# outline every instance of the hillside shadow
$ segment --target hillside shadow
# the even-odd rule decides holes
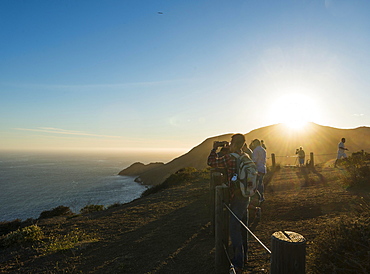
[[[327,185],[327,181],[323,175],[314,167],[306,166],[302,166],[304,167],[298,167],[296,174],[298,178],[303,179],[301,183],[301,187],[303,187],[314,186],[318,184],[323,185]]]

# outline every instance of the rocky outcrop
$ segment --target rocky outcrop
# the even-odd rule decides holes
[[[144,173],[156,168],[160,167],[164,165],[164,163],[159,162],[147,164],[146,166],[145,164],[138,162],[135,163],[119,172],[118,175],[127,176],[137,176]]]

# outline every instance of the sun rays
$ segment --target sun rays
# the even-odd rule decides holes
[[[283,123],[288,129],[297,131],[304,130],[309,122],[313,122],[319,118],[319,111],[316,102],[311,98],[305,95],[296,93],[286,94],[281,96],[271,105],[270,110],[270,116],[274,123]]]

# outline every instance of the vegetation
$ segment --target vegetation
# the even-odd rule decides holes
[[[29,225],[33,224],[33,219],[29,219],[23,222],[19,219],[16,219],[12,221],[0,222],[0,236],[8,234],[8,233]]]
[[[38,250],[42,255],[53,253],[61,250],[65,250],[73,248],[82,243],[87,242],[93,242],[98,240],[94,237],[77,228],[75,228],[71,231],[64,235],[62,234],[55,233],[48,236],[42,231],[42,228],[36,225],[32,225],[21,229],[11,232],[6,235],[2,237],[2,246],[6,248],[19,245],[31,245],[33,249]]]
[[[370,246],[370,217],[369,213],[370,207],[366,206],[367,213],[364,212],[362,215],[358,216],[340,219],[339,221],[326,229],[315,239],[313,246],[313,267],[315,273],[367,273],[370,268],[369,252]]]
[[[73,215],[73,213],[70,209],[69,207],[63,206],[62,205],[48,211],[44,211],[40,214],[39,219],[52,218],[52,217],[61,216],[68,216]]]
[[[192,167],[186,167],[188,168],[183,168],[179,170],[174,174],[171,175],[162,183],[149,188],[142,193],[141,197],[144,197],[158,192],[161,190],[173,187],[173,186],[178,185],[196,178],[205,178],[210,175],[208,169],[202,170],[200,171]]]
[[[184,263],[189,262],[203,268],[199,273],[213,273],[213,259],[214,237],[209,234],[207,205],[209,174],[209,169],[184,168],[171,175],[161,184],[148,189],[142,196],[149,196],[144,199],[140,199],[124,207],[118,208],[122,204],[117,203],[107,208],[116,207],[113,221],[106,214],[104,219],[80,217],[76,222],[67,218],[57,218],[55,223],[48,220],[40,221],[40,226],[30,225],[5,234],[1,238],[3,258],[11,251],[36,270],[39,266],[35,258],[47,258],[49,270],[53,268],[53,262],[60,262],[59,251],[72,250],[61,254],[67,258],[68,254],[78,254],[80,262],[76,263],[72,257],[69,262],[59,266],[61,272],[73,267],[87,273],[99,266],[111,273],[119,269],[127,274],[141,267],[142,258],[147,258],[152,250],[150,244],[155,243],[156,258],[149,262],[144,271],[162,267],[166,270],[172,267],[192,267]],[[360,160],[353,155],[341,163],[345,170],[321,166],[312,169],[278,168],[274,170],[269,170],[266,176],[267,190],[277,186],[264,208],[260,226],[256,223],[258,236],[267,244],[272,231],[279,229],[293,229],[303,233],[308,239],[307,267],[308,273],[369,273],[370,267],[369,255],[370,245],[370,211],[368,191],[364,191],[363,198],[343,189],[343,181],[338,179],[344,172],[346,181],[351,183],[352,187],[362,188],[369,185],[369,177],[362,173],[368,166],[368,154]],[[158,261],[168,256],[168,243],[162,244],[164,237],[170,237],[175,251],[181,245],[182,251],[173,255],[183,259],[178,261],[183,263],[171,264],[165,260],[158,266]],[[258,249],[252,242],[251,251],[251,269],[268,269],[269,262],[259,257]],[[299,180],[307,180],[306,176],[313,182],[304,188],[278,189],[279,184],[288,179],[300,186]],[[80,213],[88,213],[105,209],[103,205],[88,205],[82,209]],[[15,257],[4,264],[0,270],[16,269]],[[62,206],[59,210],[54,209],[45,215],[69,212]],[[23,224],[18,219],[7,224],[10,229]],[[163,196],[151,194],[170,188]],[[85,243],[98,242],[93,245],[94,253]],[[32,259],[22,255],[32,251]],[[121,248],[130,244],[130,252]],[[115,260],[120,265],[107,264]],[[126,231],[130,231],[129,237],[124,236]],[[123,271],[122,264],[127,268]]]
[[[345,167],[346,171],[345,177],[345,181],[348,185],[349,188],[364,187],[370,187],[370,154],[362,151],[361,152],[353,153],[352,156],[348,157],[342,161],[342,165]]]
[[[122,203],[117,202],[113,204],[106,207],[108,208],[105,209],[108,209],[122,206]]]
[[[99,211],[105,210],[104,205],[87,205],[81,209],[80,210],[81,213],[83,214]]]
[[[44,234],[39,226],[35,225],[32,225],[9,233],[4,237],[3,241],[3,246],[7,247],[20,244],[31,243],[37,242],[42,240]]]
[[[350,216],[343,217],[338,220],[334,220],[332,225],[326,227],[315,240],[313,246],[313,269],[314,273],[368,273],[370,266],[369,254],[370,246],[370,207],[361,196],[360,204],[356,211],[358,212]],[[370,158],[370,154],[362,151],[356,153],[340,162],[345,168],[344,179],[349,188],[362,189],[367,189],[370,185],[370,169],[368,165]]]
[[[64,235],[58,234],[54,234],[44,239],[42,247],[39,249],[41,250],[43,254],[48,254],[56,252],[61,250],[65,250],[74,248],[82,243],[93,242],[97,241],[97,238],[94,237],[77,228],[74,228],[73,230],[68,233]]]

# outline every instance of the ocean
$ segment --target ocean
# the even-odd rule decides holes
[[[29,218],[38,218],[41,212],[52,209],[60,205],[67,206],[74,212],[78,213],[80,209],[87,205],[96,204],[107,206],[117,203],[126,203],[138,198],[147,187],[134,182],[134,177],[116,175],[124,168],[139,160],[140,156],[135,157],[117,154],[101,153],[52,153],[30,152],[0,152],[0,221],[10,221],[16,219],[25,220]],[[153,158],[153,162],[155,162],[155,155]]]

